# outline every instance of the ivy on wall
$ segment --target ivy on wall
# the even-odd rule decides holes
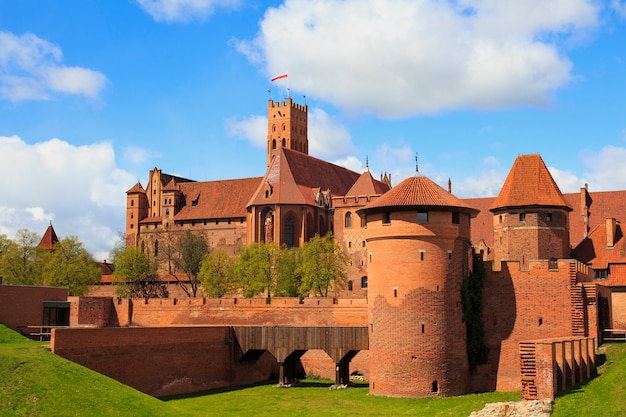
[[[473,253],[473,271],[462,281],[461,290],[461,296],[463,312],[463,320],[466,325],[466,338],[468,359],[470,370],[474,371],[477,365],[486,363],[489,350],[485,343],[484,334],[484,328],[482,320],[482,296],[483,282],[485,275],[484,265],[480,255]]]

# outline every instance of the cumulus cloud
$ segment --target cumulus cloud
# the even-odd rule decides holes
[[[118,232],[124,230],[125,191],[136,182],[136,177],[125,171],[116,167],[114,151],[110,143],[98,143],[82,146],[74,146],[57,138],[30,145],[17,136],[0,136],[0,177],[14,180],[4,181],[2,206],[0,206],[0,233],[13,238],[17,229],[25,227],[42,234],[51,220],[60,237],[74,235],[78,237],[94,255],[102,259],[106,257]],[[116,231],[110,228],[116,224]]]
[[[566,42],[597,27],[599,7],[593,0],[523,0],[503,2],[496,0],[461,0],[446,2],[427,0],[398,0],[391,3],[378,0],[286,0],[281,6],[267,9],[255,39],[234,42],[236,48],[253,62],[260,64],[269,76],[289,70],[290,86],[307,95],[333,103],[343,108],[389,118],[397,118],[457,109],[492,109],[531,105],[541,106],[549,102],[550,94],[572,80],[572,62],[564,55]]]
[[[61,65],[62,53],[60,47],[33,34],[28,33],[20,36],[8,32],[0,31],[0,98],[16,102],[28,100],[48,100],[53,98],[56,93],[83,96],[96,99],[106,84],[107,78],[100,72],[86,68]]]
[[[203,20],[212,15],[217,8],[234,9],[240,6],[241,0],[138,0],[140,7],[147,13],[152,16],[155,21],[161,21],[170,23],[177,22],[186,22],[194,20]]]
[[[588,151],[581,155],[582,162],[586,169],[585,176],[588,180],[589,187],[590,191],[626,189],[626,166],[623,161],[626,159],[626,148],[610,145],[604,147],[596,153]]]
[[[256,147],[265,148],[267,140],[267,116],[253,115],[245,119],[230,118],[225,121],[225,125],[226,133],[230,136],[239,139],[247,140]]]

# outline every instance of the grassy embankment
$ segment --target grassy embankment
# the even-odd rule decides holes
[[[388,415],[411,416],[454,416],[465,417],[489,402],[519,400],[519,393],[490,393],[438,399],[401,399],[370,396],[366,386],[335,391],[328,390],[329,383],[305,381],[300,388],[280,389],[268,384],[233,390],[224,390],[164,401],[148,396],[101,375],[61,358],[49,352],[46,344],[28,340],[0,325],[0,416],[21,416],[32,415],[71,416],[105,415],[120,416],[264,416],[285,415],[330,416],[377,416]],[[626,345],[612,345],[607,351],[607,361],[600,376],[556,399],[555,416],[624,415],[626,408],[625,384],[626,368]]]

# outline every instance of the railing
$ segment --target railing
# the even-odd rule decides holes
[[[52,329],[59,328],[66,328],[70,326],[60,326],[42,325],[38,326],[32,325],[27,326],[21,326],[16,329],[21,333],[21,334],[34,340],[43,341],[49,341],[50,339]]]
[[[624,329],[605,329],[601,331],[603,334],[602,341],[607,341],[626,342],[626,330]]]

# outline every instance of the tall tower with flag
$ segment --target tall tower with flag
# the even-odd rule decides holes
[[[308,155],[308,113],[307,105],[300,105],[294,102],[289,96],[285,101],[274,101],[270,99],[268,102],[268,121],[267,151],[268,158],[267,163],[268,168],[279,148],[286,148],[300,152]],[[271,80],[272,82],[287,79],[288,73],[275,76]]]

